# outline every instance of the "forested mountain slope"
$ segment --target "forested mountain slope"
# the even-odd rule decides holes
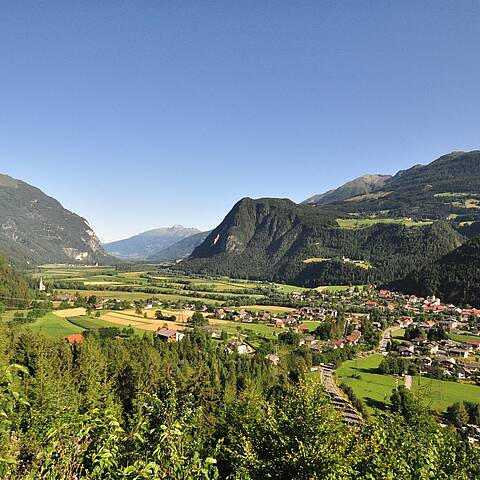
[[[7,305],[14,304],[12,305],[17,305],[22,301],[28,299],[30,292],[30,286],[28,280],[19,272],[7,264],[6,260],[0,256],[0,304]]]
[[[359,196],[336,203],[330,207],[344,212],[365,215],[378,215],[392,217],[406,217],[436,219],[451,219],[460,225],[460,222],[480,220],[480,150],[470,152],[453,152],[443,156],[427,165],[418,165],[398,173],[393,177],[385,182],[382,188],[368,194]]]
[[[180,263],[179,267],[189,272],[209,273],[288,282],[301,285],[314,286],[321,284],[342,284],[386,281],[398,278],[418,265],[437,259],[460,245],[462,238],[447,222],[409,226],[398,223],[377,223],[359,228],[342,228],[338,221],[338,214],[318,207],[295,204],[289,200],[275,199],[264,199],[254,200],[247,198],[237,203],[223,221],[193,253],[190,258]]]
[[[422,268],[416,269],[401,281],[395,282],[389,287],[422,296],[435,294],[445,302],[464,305],[469,304],[476,307],[480,307],[480,235],[432,263]]]
[[[106,262],[112,260],[104,251],[96,235],[85,219],[67,210],[56,200],[46,195],[39,189],[28,184],[5,175],[0,175],[0,253],[6,256],[9,262],[23,266],[46,263],[85,263]]]
[[[181,225],[173,225],[175,226],[150,230],[122,240],[104,244],[103,246],[107,252],[116,257],[129,260],[143,260],[156,257],[154,256],[162,250],[169,247],[181,240],[200,233],[200,230],[193,228],[187,228]]]

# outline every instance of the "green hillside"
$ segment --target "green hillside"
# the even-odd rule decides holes
[[[403,217],[423,219],[450,219],[460,227],[463,222],[480,221],[480,150],[470,152],[453,152],[443,156],[427,165],[418,165],[398,173],[393,177],[385,182],[382,187],[367,195],[362,195],[331,205],[331,208],[357,215],[379,215],[398,218]]]
[[[337,221],[337,214],[313,206],[297,205],[288,200],[274,199],[247,199],[238,202],[224,220],[193,253],[190,258],[180,263],[178,267],[186,271],[282,281],[299,285],[314,286],[321,284],[341,284],[379,282],[393,280],[416,266],[436,259],[460,245],[462,237],[446,222],[425,223],[418,226],[405,225],[400,222],[373,223],[359,228],[342,228]],[[319,258],[323,261],[310,261]]]

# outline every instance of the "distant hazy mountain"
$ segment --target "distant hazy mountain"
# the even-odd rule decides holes
[[[150,260],[173,260],[182,259],[190,256],[196,247],[201,244],[210,233],[210,231],[205,232],[201,232],[185,238],[155,253],[148,258]]]
[[[181,240],[202,232],[194,228],[187,228],[181,225],[175,225],[171,227],[160,228],[147,231],[126,239],[104,244],[103,246],[106,251],[116,257],[129,260],[143,260],[148,259],[157,253]]]
[[[386,181],[393,177],[389,175],[365,175],[352,180],[337,188],[324,193],[315,195],[309,198],[302,203],[306,204],[323,205],[344,200],[355,196],[368,194],[383,187]]]
[[[85,219],[67,210],[56,200],[48,196],[39,189],[24,182],[5,175],[0,175],[0,254],[4,255],[11,263],[24,267],[30,265],[46,263],[85,263],[110,262],[114,260],[105,253],[96,235]]]

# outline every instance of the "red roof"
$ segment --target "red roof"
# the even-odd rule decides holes
[[[84,339],[83,335],[79,334],[71,334],[66,337],[67,342],[71,344],[76,343],[82,343]]]
[[[361,333],[358,331],[353,331],[351,335],[347,336],[346,339],[348,342],[353,343],[359,340]]]

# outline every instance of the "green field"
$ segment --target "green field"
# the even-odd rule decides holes
[[[270,327],[265,324],[259,324],[235,322],[230,322],[222,324],[214,325],[229,334],[237,334],[239,329],[247,331],[251,331],[266,338],[275,336],[279,333],[286,331],[286,329],[282,328]]]
[[[397,386],[404,384],[404,378],[374,373],[383,357],[382,355],[373,355],[367,357],[355,359],[343,363],[336,372],[338,382],[343,382],[349,385],[359,397],[363,399],[369,409],[384,408],[393,389]],[[432,379],[418,376],[413,376],[413,391],[419,395],[425,405],[432,409],[439,410],[444,410],[450,405],[456,402],[465,401],[479,402],[480,396],[480,386]],[[351,375],[360,375],[360,379],[352,378]]]
[[[283,284],[274,284],[277,289],[284,293],[288,293],[299,292],[299,293],[310,290],[309,289],[309,288],[302,287],[293,285]]]
[[[391,338],[397,340],[403,340],[406,330],[402,328],[400,328],[391,332]]]
[[[47,337],[52,338],[65,337],[71,334],[82,333],[84,329],[71,323],[65,319],[57,316],[52,313],[49,313],[28,326],[30,329],[37,333],[41,333]]]
[[[98,267],[54,265],[44,265],[30,275],[35,278],[43,277],[45,282],[57,281],[63,283],[62,288],[58,288],[59,292],[88,296],[111,297],[122,299],[135,300],[145,299],[154,297],[162,300],[174,302],[181,301],[191,302],[200,301],[212,305],[218,305],[228,300],[234,300],[238,297],[246,298],[253,303],[266,298],[265,291],[273,288],[283,293],[306,290],[302,288],[289,285],[279,285],[269,282],[252,281],[225,277],[190,277],[182,275],[175,276],[150,266],[146,270],[137,272],[119,271],[112,267]],[[74,288],[77,283],[82,283],[85,288]],[[221,296],[221,299],[207,298],[215,295]],[[134,291],[124,291],[125,287],[129,287]],[[160,290],[157,294],[154,289]]]
[[[94,295],[100,297],[111,298],[115,298],[127,300],[138,300],[152,298],[156,298],[167,301],[176,302],[180,301],[189,302],[201,301],[206,304],[219,305],[223,302],[206,298],[198,297],[200,298],[187,296],[171,294],[146,293],[142,292],[126,292],[113,290],[87,290],[65,289],[60,289],[59,292],[62,293],[77,294],[80,296],[86,297]]]
[[[333,292],[340,292],[349,290],[352,287],[348,285],[333,285],[329,286],[321,286],[316,288],[316,290],[335,293]],[[358,288],[363,288],[363,286],[358,286]]]
[[[432,409],[444,411],[449,406],[456,402],[465,401],[478,403],[480,400],[480,386],[469,384],[445,381],[416,376],[413,379],[413,391],[417,393],[423,401],[425,405]]]
[[[315,330],[322,322],[318,321],[303,321],[302,323],[306,325],[309,329],[311,332]]]
[[[8,310],[4,312],[4,313],[0,315],[1,320],[5,322],[10,321],[12,320],[17,312],[22,313],[25,315],[29,312],[27,310],[15,309],[13,310]]]
[[[371,409],[377,407],[381,408],[386,402],[395,386],[403,384],[403,379],[391,376],[376,374],[374,372],[383,357],[382,355],[374,355],[360,358],[345,362],[336,370],[336,375],[338,379],[338,383],[343,382],[352,387],[356,395],[363,399],[367,406]],[[351,378],[351,375],[360,375],[360,379]]]
[[[110,322],[105,321],[98,318],[94,318],[86,316],[79,316],[75,317],[70,317],[66,318],[67,321],[74,325],[84,329],[93,329],[114,327],[115,325]],[[118,325],[119,328],[123,328],[125,326]]]
[[[407,227],[419,227],[431,224],[431,221],[416,221],[408,219],[396,218],[371,218],[367,219],[337,219],[337,223],[341,229],[353,229],[360,228],[369,227],[373,225],[381,223],[386,224],[399,224],[403,225]]]
[[[450,339],[459,342],[479,342],[480,340],[480,336],[477,336],[471,335],[467,333],[462,333],[464,334],[450,334],[448,335]]]

